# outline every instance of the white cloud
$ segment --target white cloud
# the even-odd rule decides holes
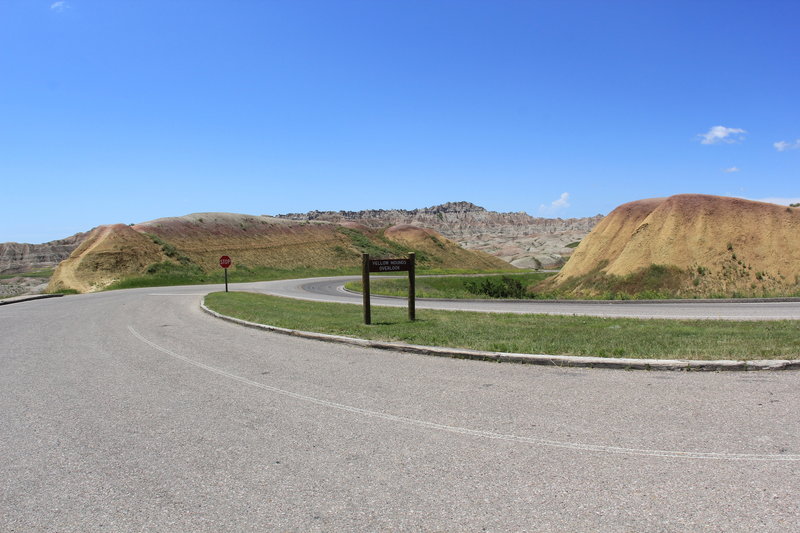
[[[65,0],[61,0],[54,2],[49,6],[52,11],[56,11],[61,12],[68,8],[69,6]]]
[[[776,150],[782,152],[782,151],[800,149],[800,139],[795,140],[797,141],[792,142],[780,141],[772,143]]]
[[[701,138],[701,144],[714,144],[725,143],[729,144],[743,141],[746,130],[738,128],[730,128],[722,126],[713,126],[706,134],[697,134]]]
[[[738,172],[741,170],[738,167],[734,166],[722,170],[724,171],[723,172],[729,173]]]
[[[559,199],[554,200],[550,205],[541,204],[539,207],[539,213],[549,215],[553,214],[558,210],[570,207],[569,200],[570,193],[565,192],[560,195]]]

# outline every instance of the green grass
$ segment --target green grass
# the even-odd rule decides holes
[[[211,284],[224,283],[224,274],[221,268],[209,273],[203,271],[198,265],[165,261],[151,265],[147,268],[147,272],[142,275],[127,277],[108,286],[105,290],[111,290],[163,286]],[[290,269],[280,269],[268,267],[250,267],[240,264],[235,264],[228,272],[228,283],[234,283],[331,276],[360,275],[361,271],[360,267],[320,268],[302,267]],[[488,271],[446,269],[417,269],[418,274],[470,274],[478,272],[484,273]]]
[[[505,277],[518,281],[526,286],[535,284],[554,274],[551,273],[531,273],[511,274],[503,271],[503,276],[497,275],[467,276],[454,276],[430,278],[416,277],[415,290],[417,297],[424,298],[484,299],[491,298],[481,287],[486,283],[498,283]],[[408,278],[380,279],[371,278],[370,283],[370,290],[371,294],[403,297],[408,295]],[[362,288],[361,280],[345,284],[346,288],[360,292]],[[531,297],[527,293],[524,297]]]
[[[77,290],[73,289],[69,289],[65,288],[66,289],[61,289],[48,293],[51,294],[56,294],[71,295],[80,294]]]
[[[561,283],[557,289],[551,289],[546,282],[536,288],[538,298],[554,299],[647,300],[677,298],[686,297],[681,295],[679,291],[684,277],[687,273],[673,266],[652,264],[648,267],[625,276],[619,276],[607,275],[603,270],[609,262],[604,260],[595,266],[593,270],[581,276],[569,278]]]
[[[54,269],[52,268],[44,269],[21,273],[10,274],[6,274],[0,275],[0,280],[7,279],[11,279],[17,277],[42,278],[48,278],[52,276]]]
[[[406,309],[373,307],[372,312],[373,325],[364,325],[361,306],[298,301],[253,293],[223,292],[207,295],[206,305],[220,313],[250,321],[287,328],[378,340],[397,341],[414,344],[519,353],[613,357],[656,358],[675,358],[700,360],[733,359],[743,360],[800,358],[800,321],[759,322],[643,320],[629,319],[506,314],[417,310],[418,321],[408,322]]]
[[[519,269],[515,267],[508,269],[468,269],[421,267],[417,264],[415,271],[417,276],[430,275],[479,275],[502,274],[516,274],[528,272],[528,271]],[[373,273],[370,277],[379,276],[397,276],[397,273]]]
[[[741,287],[722,290],[718,288],[703,290],[704,278],[709,277],[710,273],[707,267],[699,265],[690,269],[681,269],[673,265],[653,264],[624,276],[608,275],[603,270],[609,263],[604,260],[596,265],[591,271],[581,276],[568,278],[554,288],[546,281],[533,288],[537,298],[553,299],[634,300],[719,298],[755,298],[800,297],[800,289],[789,287],[771,290],[755,284],[770,278],[774,281],[778,279],[764,272],[753,272],[753,283],[749,290]],[[732,265],[723,266],[725,279],[734,281],[749,278],[752,269],[746,268],[741,260],[737,262],[732,260]],[[794,282],[800,287],[800,275]],[[729,251],[733,247],[729,242]]]
[[[148,266],[149,273],[145,275],[128,277],[110,285],[104,290],[111,290],[148,287],[181,285],[212,284],[224,283],[224,273],[221,268],[217,271],[207,273],[193,265],[186,266],[166,262]],[[333,268],[329,269],[309,268],[280,269],[265,267],[257,267],[251,268],[241,265],[235,265],[228,271],[228,283],[235,283],[316,277],[351,275],[361,273],[359,268]]]
[[[352,245],[362,253],[367,253],[374,257],[403,257],[414,250],[397,242],[388,239],[383,235],[383,231],[379,231],[374,241],[360,231],[354,229],[342,227],[338,227],[337,230],[349,238]],[[416,264],[424,266],[432,261],[425,252],[416,249]]]

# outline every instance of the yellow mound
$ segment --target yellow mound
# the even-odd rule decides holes
[[[226,254],[232,258],[234,271],[264,267],[277,269],[358,267],[361,263],[361,253],[366,251],[376,257],[398,257],[412,251],[417,253],[417,263],[423,268],[470,269],[493,269],[510,268],[509,264],[485,253],[466,250],[433,231],[408,226],[391,228],[384,232],[353,224],[341,225],[324,222],[298,222],[267,217],[219,213],[199,213],[183,217],[163,218],[131,227],[119,224],[99,227],[55,271],[48,290],[53,291],[72,289],[82,292],[100,290],[117,280],[132,276],[139,276],[157,271],[167,263],[167,267],[199,273],[219,270],[219,257]]]
[[[65,260],[60,263],[54,272],[47,290],[51,292],[66,289],[73,289],[83,293],[100,290],[123,276],[140,273],[147,265],[166,259],[161,248],[150,239],[126,225],[117,224],[100,226],[91,231],[85,241]]]
[[[599,273],[609,277],[631,276],[654,265],[664,265],[685,273],[679,292],[686,294],[723,294],[735,292],[753,295],[797,290],[800,270],[800,209],[741,199],[703,195],[684,194],[665,198],[641,200],[620,206],[599,223],[581,243],[563,269],[550,283],[554,288],[571,282],[580,290],[592,292],[593,286],[576,282],[582,277]]]

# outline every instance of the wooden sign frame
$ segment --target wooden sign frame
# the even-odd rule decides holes
[[[408,316],[410,321],[415,321],[415,253],[411,252],[407,258],[371,259],[368,253],[362,253],[362,286],[364,317],[364,322],[367,326],[371,324],[370,281],[370,272],[400,272],[407,271],[409,282],[408,309]]]

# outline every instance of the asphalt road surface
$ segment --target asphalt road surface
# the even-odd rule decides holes
[[[800,320],[800,300],[786,301],[691,301],[605,301],[583,302],[577,301],[557,302],[535,301],[443,300],[416,299],[416,308],[423,309],[461,310],[469,311],[538,314],[571,315],[641,318],[750,320]],[[346,281],[361,279],[352,276],[278,281],[249,285],[249,289],[269,294],[306,300],[358,304],[362,301],[362,295],[344,291],[343,286]],[[407,306],[406,300],[401,298],[390,298],[371,295],[371,304],[383,306]]]
[[[198,309],[203,294],[220,288],[207,286],[120,291],[18,303],[0,308],[0,531],[187,531],[387,531],[786,532],[800,529],[800,372],[724,373],[644,372],[553,368],[426,357],[306,340],[245,328],[216,319]]]

